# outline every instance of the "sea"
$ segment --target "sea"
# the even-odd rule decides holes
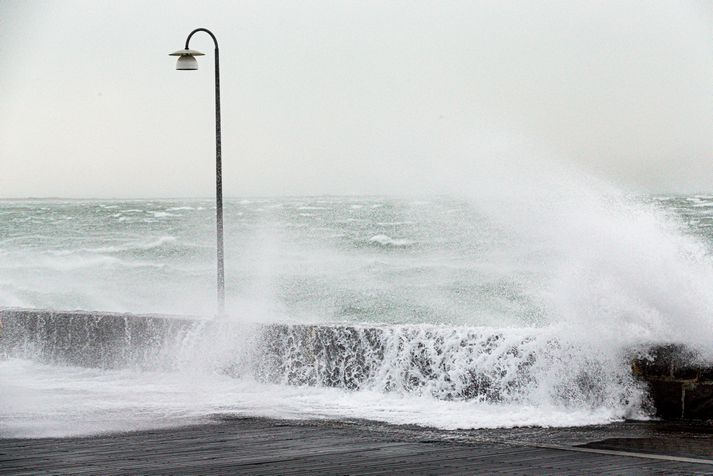
[[[0,356],[0,437],[66,436],[156,428],[208,421],[220,415],[307,419],[364,420],[446,429],[581,426],[652,417],[645,388],[630,375],[631,353],[658,343],[681,342],[698,350],[704,359],[713,355],[713,195],[650,195],[588,189],[537,195],[492,193],[479,196],[336,196],[228,198],[224,203],[226,319],[244,323],[301,323],[378,326],[425,349],[449,349],[438,372],[425,387],[393,384],[414,369],[398,355],[383,358],[389,382],[376,378],[357,388],[288,385],[226,375],[196,352],[193,362],[178,370],[85,368]],[[171,314],[213,319],[216,314],[216,240],[214,199],[40,199],[0,200],[0,307]],[[455,379],[473,370],[486,373],[496,392],[462,399],[444,391]]]

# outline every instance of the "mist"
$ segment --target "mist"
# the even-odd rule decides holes
[[[713,153],[713,48],[713,5],[708,2],[326,2],[204,2],[198,10],[192,2],[17,1],[0,2],[0,180],[0,197],[210,197],[213,193],[213,130],[212,45],[209,38],[196,35],[191,46],[205,52],[198,72],[177,72],[168,53],[182,47],[187,34],[198,26],[212,29],[221,44],[224,187],[227,196],[355,194],[394,195],[436,193],[450,189],[450,177],[483,173],[505,156],[533,166],[561,163],[635,191],[687,192],[709,190],[713,171],[708,165]]]

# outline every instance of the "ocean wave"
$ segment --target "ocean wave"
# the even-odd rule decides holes
[[[416,223],[412,221],[393,221],[391,222],[377,222],[376,225],[381,226],[394,226],[409,225],[413,225]]]
[[[352,406],[365,399],[382,412],[391,412],[389,401],[420,407],[408,417],[409,423],[460,428],[532,425],[580,425],[646,415],[645,387],[630,373],[630,354],[579,340],[564,325],[540,328],[501,328],[422,325],[285,325],[249,326],[244,323],[205,321],[191,322],[150,318],[142,321],[127,315],[71,317],[71,331],[55,319],[26,329],[35,336],[17,334],[13,356],[38,355],[48,362],[86,365],[88,352],[97,360],[110,368],[141,368],[164,375],[222,375],[231,377],[236,386],[243,382],[274,392],[312,392],[318,395],[339,395]],[[108,323],[116,334],[111,347],[82,348],[67,343],[101,331],[99,322]],[[446,420],[429,418],[428,407],[448,413]],[[353,408],[331,416],[354,417]],[[307,406],[298,411],[299,416],[310,417]],[[517,409],[517,418],[507,418],[508,411]],[[32,341],[40,346],[27,347],[25,343]],[[372,419],[390,419],[385,414]],[[247,411],[252,413],[258,410],[252,405]],[[151,342],[151,351],[147,352],[146,342]]]
[[[56,256],[35,257],[31,264],[24,261],[4,262],[0,265],[0,269],[9,270],[21,270],[26,269],[64,272],[96,268],[154,268],[161,269],[168,266],[162,263],[140,260],[125,260],[113,256],[101,255],[93,255],[89,256],[77,255],[54,255]]]
[[[378,235],[372,236],[369,240],[370,243],[376,244],[387,247],[406,247],[413,246],[416,242],[412,240],[406,239],[394,239],[388,236],[389,235],[380,234]]]
[[[145,251],[161,247],[168,243],[176,243],[178,239],[174,236],[166,235],[147,242],[129,243],[117,246],[109,246],[93,248],[84,248],[80,251],[85,251],[93,253],[115,253],[129,251],[140,250]]]
[[[540,406],[560,406],[592,409],[600,407],[617,408],[621,415],[641,406],[643,399],[643,387],[631,376],[628,357],[624,354],[613,354],[582,342],[569,340],[567,330],[560,326],[545,328],[477,328],[429,325],[411,326],[324,326],[295,325],[269,327],[258,346],[253,372],[264,381],[295,385],[314,385],[391,393],[425,395],[441,400],[471,400],[494,403],[525,403]]]
[[[492,404],[467,401],[443,401],[425,397],[411,397],[372,391],[354,392],[336,388],[293,386],[267,384],[248,379],[236,379],[210,372],[150,372],[125,369],[113,370],[47,365],[32,360],[0,359],[0,379],[4,384],[0,399],[0,437],[11,438],[66,437],[112,432],[134,431],[203,423],[215,414],[265,417],[280,419],[353,419],[379,421],[400,425],[415,425],[449,430],[479,428],[509,428],[521,426],[574,426],[601,424],[622,419],[620,411],[604,409],[588,410],[536,406],[525,404]]]
[[[146,251],[161,247],[169,243],[177,243],[177,237],[166,235],[150,241],[128,243],[120,245],[96,247],[85,247],[73,249],[49,249],[44,253],[54,256],[64,256],[81,254],[85,253],[98,254],[110,254],[131,251]]]

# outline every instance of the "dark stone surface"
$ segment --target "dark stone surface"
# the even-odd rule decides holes
[[[710,439],[693,444],[661,443],[661,439],[647,437],[635,439],[606,439],[576,447],[569,445],[542,447],[537,443],[517,442],[522,432],[518,429],[496,431],[502,437],[497,441],[487,439],[488,431],[478,439],[455,435],[449,432],[371,424],[367,422],[298,422],[249,418],[179,428],[77,438],[53,439],[0,439],[0,474],[103,474],[440,474],[713,474],[713,460],[705,455],[710,452]],[[688,455],[696,460],[683,461],[668,457],[670,452]],[[577,434],[579,429],[561,429]],[[640,433],[641,429],[634,425],[634,433]]]
[[[644,356],[634,359],[632,370],[640,378],[648,383],[650,390],[650,395],[656,410],[657,416],[667,419],[677,419],[704,420],[713,419],[713,363],[703,362],[697,353],[681,345],[656,346],[648,350]]]
[[[708,366],[701,369],[700,368],[699,377],[699,381],[702,382],[708,382],[713,383],[713,366]]]
[[[654,403],[656,410],[656,416],[666,419],[679,419],[684,417],[683,405],[682,383],[673,381],[651,380],[649,384],[650,395]]]
[[[713,384],[709,383],[701,383],[697,384],[684,384],[684,417],[688,419],[697,419],[704,420],[713,419]]]
[[[689,365],[682,365],[673,368],[673,378],[677,380],[688,380],[695,381],[699,379],[700,368],[695,366]]]
[[[651,454],[662,454],[680,457],[709,459],[713,458],[713,441],[708,437],[704,438],[693,436],[671,438],[658,436],[659,437],[623,438],[608,438],[600,441],[592,442],[581,445],[581,447]]]
[[[655,346],[647,349],[643,356],[640,356],[634,359],[634,371],[639,374],[648,378],[686,380],[694,380],[699,378],[699,374],[707,368],[700,363],[698,354],[685,346],[680,344],[671,344]]]
[[[660,346],[649,350],[645,356],[634,359],[633,365],[635,373],[649,377],[664,378],[672,377],[672,366],[671,357],[677,347],[674,346]]]

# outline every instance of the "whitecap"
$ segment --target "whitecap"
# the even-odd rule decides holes
[[[148,250],[160,247],[167,243],[172,243],[177,241],[176,237],[169,235],[162,236],[154,240],[146,242],[130,243],[118,246],[108,246],[93,248],[85,248],[81,250],[93,253],[114,253],[123,251],[140,250]]]
[[[416,241],[405,239],[394,239],[388,236],[383,234],[379,234],[374,236],[369,239],[369,242],[378,244],[384,246],[404,247],[413,245]]]
[[[391,226],[408,225],[412,225],[416,223],[412,221],[394,221],[392,222],[377,222],[376,224],[379,226]]]

